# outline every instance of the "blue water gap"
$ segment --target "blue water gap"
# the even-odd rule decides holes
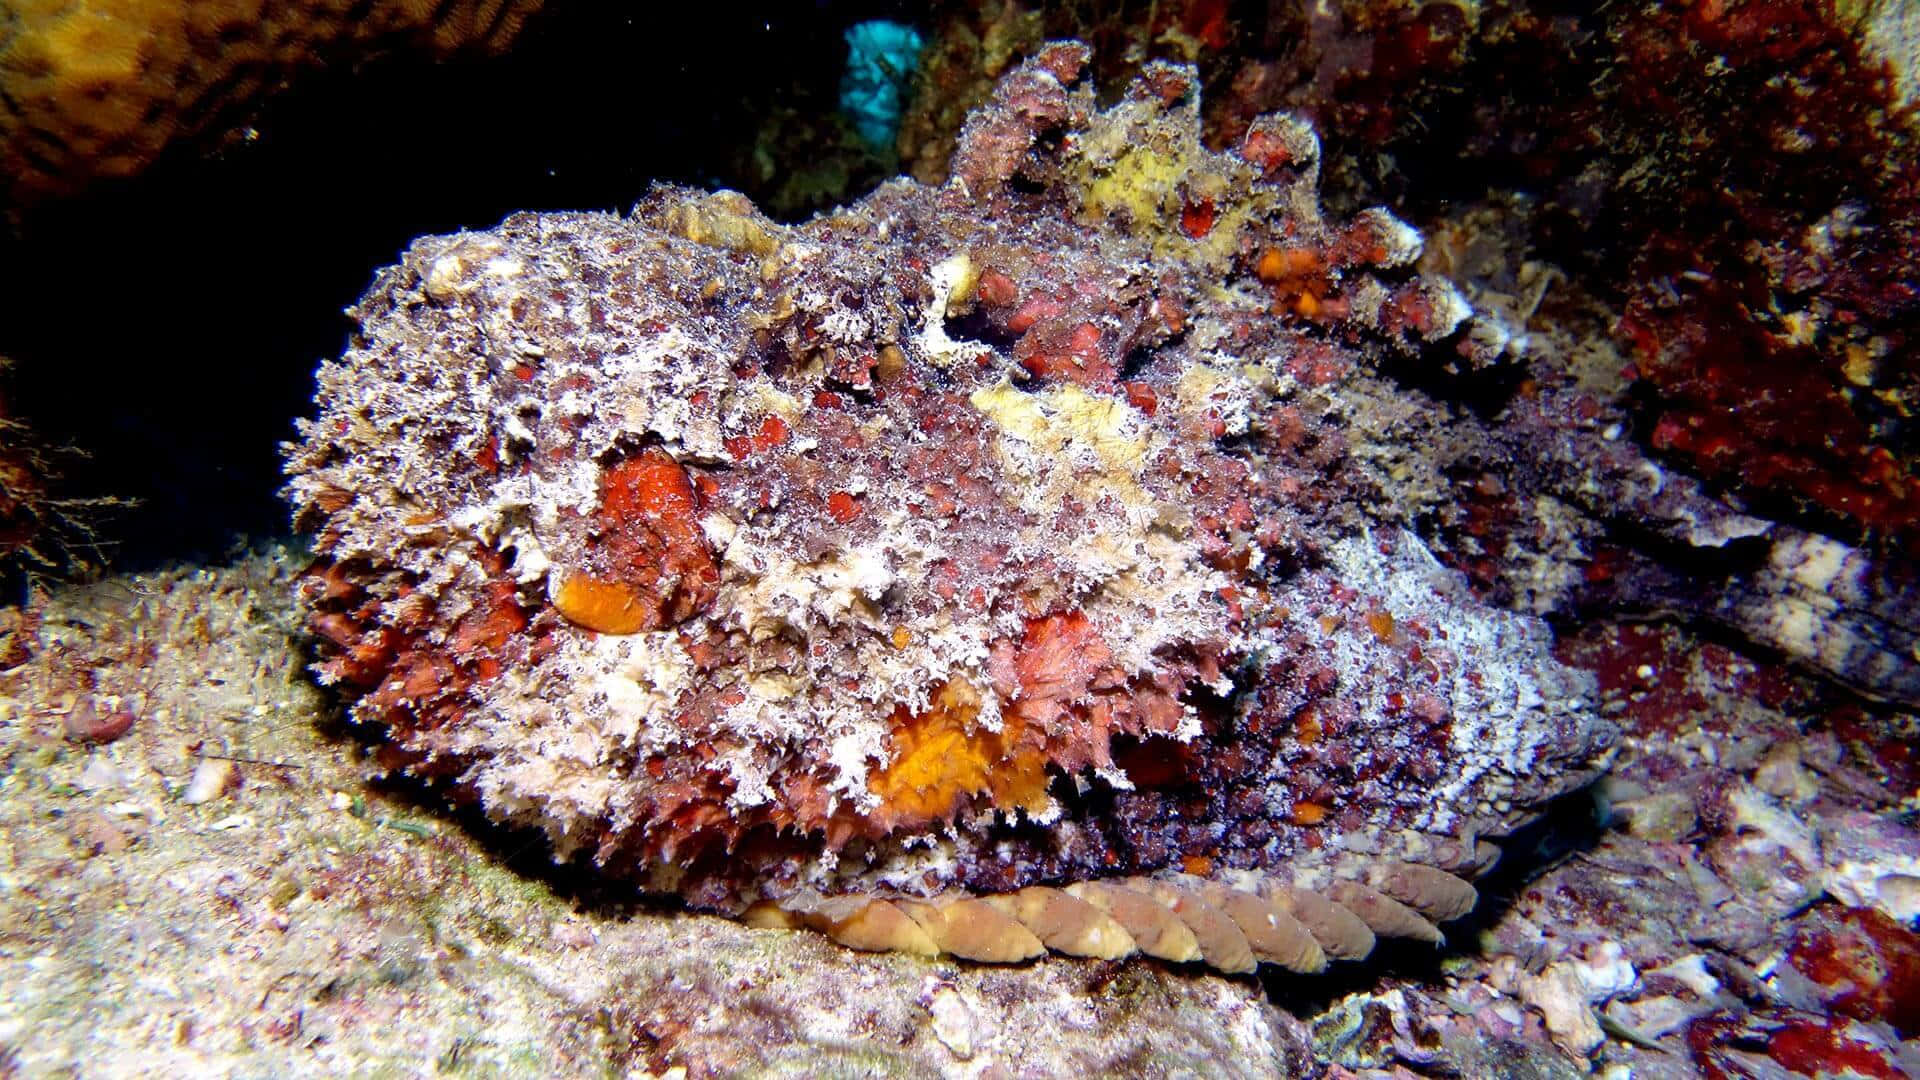
[[[849,51],[840,91],[840,107],[865,143],[877,151],[890,151],[896,138],[909,87],[919,64],[923,40],[915,27],[889,20],[868,20],[850,26],[843,34]]]

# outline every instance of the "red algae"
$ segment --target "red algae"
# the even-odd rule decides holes
[[[1907,1074],[1885,1045],[1855,1032],[1850,1021],[1775,1008],[1745,1018],[1718,1014],[1694,1022],[1687,1028],[1686,1039],[1693,1065],[1710,1080],[1727,1080],[1752,1075],[1751,1069],[1732,1048],[1764,1047],[1763,1054],[1775,1064],[1804,1076],[1853,1076],[1882,1080],[1900,1080]]]
[[[1920,935],[1877,910],[1849,908],[1838,911],[1818,910],[1797,924],[1786,960],[1818,987],[1825,1007],[1836,1016],[1887,1022],[1904,1038],[1913,1038],[1920,1030]]]

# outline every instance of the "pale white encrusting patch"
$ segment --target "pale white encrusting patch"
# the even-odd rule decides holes
[[[969,257],[963,252],[948,257],[935,264],[928,273],[933,295],[923,313],[921,331],[914,343],[920,355],[936,367],[950,368],[992,352],[991,347],[977,342],[957,341],[947,334],[944,321],[956,291],[969,281],[975,272]]]
[[[1510,812],[1507,795],[1536,786],[1553,761],[1581,749],[1556,743],[1557,732],[1579,729],[1573,720],[1591,707],[1594,690],[1592,676],[1543,661],[1550,640],[1549,631],[1539,620],[1474,603],[1460,575],[1443,567],[1415,536],[1398,529],[1343,539],[1328,552],[1338,580],[1360,597],[1337,610],[1315,595],[1303,595],[1293,621],[1306,632],[1326,642],[1343,684],[1371,723],[1388,724],[1397,706],[1387,700],[1389,689],[1367,675],[1385,658],[1405,649],[1372,633],[1328,634],[1313,621],[1326,609],[1346,619],[1386,616],[1386,623],[1419,622],[1434,636],[1421,642],[1422,661],[1447,709],[1450,726],[1447,775],[1424,793],[1413,827],[1442,834],[1457,829],[1470,811],[1492,819]]]

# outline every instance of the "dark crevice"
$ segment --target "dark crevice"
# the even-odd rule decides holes
[[[957,341],[965,341],[983,344],[1004,355],[1010,355],[1015,344],[1021,335],[1011,331],[986,312],[977,307],[963,315],[945,318],[944,329],[948,336]]]
[[[1374,952],[1361,961],[1333,963],[1323,975],[1305,976],[1263,967],[1261,980],[1272,1003],[1298,1016],[1320,1015],[1345,996],[1376,991],[1388,975],[1436,986],[1445,985],[1447,960],[1460,956],[1485,956],[1477,944],[1484,932],[1497,924],[1531,882],[1566,860],[1576,858],[1598,846],[1605,831],[1603,802],[1594,786],[1568,794],[1544,806],[1538,819],[1501,841],[1502,855],[1492,871],[1474,882],[1480,898],[1473,912],[1442,927],[1448,943],[1442,948],[1407,940],[1381,939]]]
[[[1465,360],[1456,349],[1457,337],[1450,337],[1411,351],[1386,350],[1379,366],[1380,372],[1402,386],[1422,393],[1435,401],[1461,406],[1483,420],[1492,421],[1510,404],[1531,375],[1527,366],[1515,359],[1476,367]]]

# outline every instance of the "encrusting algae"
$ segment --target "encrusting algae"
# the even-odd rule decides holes
[[[1289,115],[1259,120],[1234,152],[1202,147],[1192,71],[1154,64],[1112,109],[1096,109],[1080,44],[1049,45],[1011,73],[964,128],[946,185],[893,181],[855,205],[795,228],[768,221],[740,196],[660,188],[631,214],[516,214],[496,230],[420,240],[358,306],[355,344],[320,373],[319,412],[289,450],[290,492],[320,560],[301,586],[327,679],[353,694],[355,717],[384,729],[387,765],[458,786],[498,819],[542,828],[558,853],[763,926],[812,927],[851,947],[1010,962],[1049,952],[1310,971],[1369,953],[1376,935],[1441,941],[1437,925],[1465,913],[1500,837],[1597,773],[1614,734],[1591,705],[1591,680],[1555,661],[1543,622],[1484,606],[1388,515],[1331,413],[1307,407],[1316,371],[1443,342],[1471,349],[1467,305],[1447,284],[1412,271],[1420,237],[1380,210],[1335,223],[1319,213],[1314,133]]]

